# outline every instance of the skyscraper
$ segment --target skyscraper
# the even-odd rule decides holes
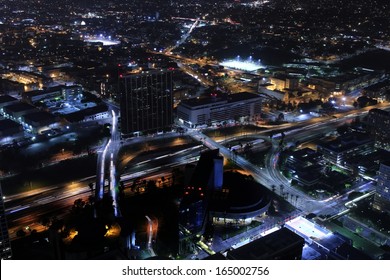
[[[12,256],[12,254],[10,242],[8,232],[8,228],[5,213],[4,203],[2,190],[0,184],[0,225],[1,229],[0,244],[0,248],[1,258],[2,260],[6,259],[10,259]]]
[[[366,123],[371,134],[375,136],[376,144],[380,146],[385,149],[390,150],[390,112],[384,110],[378,109],[371,109],[367,116]]]
[[[376,189],[375,200],[374,206],[376,209],[390,213],[390,161],[385,162],[381,163],[380,168],[378,173],[378,177]]]
[[[171,127],[173,123],[173,114],[172,71],[147,71],[140,74],[126,76],[121,79],[121,124],[120,124],[122,135],[127,136],[131,136],[134,134],[147,132],[154,133]]]

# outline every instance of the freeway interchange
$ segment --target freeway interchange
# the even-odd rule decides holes
[[[98,157],[97,175],[88,178],[84,178],[79,181],[43,189],[33,192],[10,196],[5,199],[6,213],[10,230],[9,229],[11,239],[15,239],[17,230],[23,228],[42,230],[46,229],[40,223],[40,217],[51,214],[58,216],[65,215],[76,199],[88,199],[92,192],[88,184],[95,183],[95,196],[100,197],[105,192],[110,192],[116,202],[116,186],[120,180],[127,183],[140,177],[157,176],[174,168],[197,160],[201,151],[206,147],[210,149],[218,148],[224,157],[232,160],[240,167],[252,175],[255,180],[275,192],[275,186],[280,189],[283,185],[283,192],[291,194],[286,199],[297,208],[301,215],[312,213],[318,214],[325,213],[332,215],[336,215],[346,210],[346,206],[348,193],[323,200],[316,200],[299,190],[291,186],[290,181],[285,178],[278,169],[276,164],[279,152],[278,139],[282,128],[284,132],[286,141],[307,141],[320,136],[332,130],[357,116],[363,116],[372,108],[390,109],[390,105],[381,103],[377,106],[338,114],[337,118],[329,117],[322,117],[300,122],[290,123],[282,127],[279,126],[258,132],[254,136],[265,141],[258,141],[257,146],[265,145],[266,141],[272,143],[272,148],[266,158],[265,168],[261,168],[251,163],[239,155],[235,154],[221,143],[215,141],[196,129],[189,129],[186,134],[202,144],[156,157],[152,159],[142,161],[135,164],[123,174],[119,174],[117,166],[119,149],[124,145],[131,145],[142,142],[146,143],[156,139],[165,139],[169,142],[177,136],[176,132],[150,137],[137,137],[121,142],[116,123],[116,112],[112,110],[111,138],[102,147]],[[373,190],[372,184],[359,185],[357,190],[369,192]],[[225,136],[225,141],[240,138],[240,134]],[[120,212],[114,204],[116,210],[115,214],[120,217]],[[269,132],[275,133],[272,139],[268,136]]]

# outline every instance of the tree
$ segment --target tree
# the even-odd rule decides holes
[[[280,196],[283,197],[284,189],[284,185],[281,184],[279,187],[280,187]]]
[[[125,186],[123,181],[121,181],[118,188],[119,188],[119,192],[122,193],[124,192]]]
[[[341,126],[340,125],[337,129],[337,132],[341,135],[342,135],[348,132],[349,128],[349,125],[345,124]]]
[[[76,199],[74,202],[74,203],[72,207],[71,212],[75,214],[80,214],[82,210],[85,206],[85,202],[81,199]]]
[[[356,116],[352,123],[355,125],[357,125],[361,123],[360,117],[358,116]]]
[[[298,182],[296,179],[292,179],[291,182],[291,186],[295,186],[299,183]]]
[[[17,231],[16,234],[17,237],[25,237],[26,236],[26,232],[22,229],[21,229]]]
[[[92,193],[94,189],[94,183],[92,182],[88,184],[88,185],[90,189]]]
[[[377,104],[377,100],[370,98],[366,96],[360,96],[357,100],[358,103],[360,108],[362,108],[368,106],[375,105]]]
[[[348,200],[352,200],[359,197],[363,195],[363,193],[354,191],[355,192],[350,193],[348,196]]]
[[[41,223],[42,225],[47,228],[48,227],[50,226],[51,222],[50,218],[46,216],[44,216],[43,218],[42,216]]]
[[[157,188],[156,183],[156,181],[154,180],[148,180],[146,187],[149,191],[154,190]]]

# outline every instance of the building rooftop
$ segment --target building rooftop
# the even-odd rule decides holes
[[[218,252],[216,254],[210,255],[203,259],[204,260],[226,260],[226,258],[222,253]]]
[[[238,172],[225,172],[223,180],[224,182],[223,187],[221,191],[214,191],[214,192],[210,200],[210,210],[215,212],[236,213],[246,213],[256,211],[265,207],[270,203],[270,199],[268,197],[268,192],[265,187],[263,187],[251,179],[249,177]]]
[[[372,169],[377,170],[379,166],[379,163],[383,162],[390,158],[390,151],[387,151],[382,149],[378,149],[378,150],[363,157],[359,155],[353,157],[348,160],[348,163],[359,167],[363,167],[367,169]]]
[[[386,166],[390,167],[390,160],[386,160],[386,161],[381,162],[381,164]]]
[[[181,104],[185,105],[188,107],[195,107],[204,105],[213,104],[218,105],[226,103],[232,103],[241,101],[246,100],[255,99],[259,99],[261,95],[247,92],[241,92],[239,93],[231,94],[225,97],[226,96],[220,96],[218,97],[216,96],[200,98],[194,98],[188,99],[181,101]]]
[[[351,245],[347,243],[344,243],[338,247],[335,251],[335,254],[333,255],[337,255],[339,258],[347,260],[369,260],[373,259],[363,252],[357,249]]]
[[[354,148],[355,147],[362,145],[367,144],[371,142],[373,143],[374,141],[368,134],[356,132],[351,132],[353,133],[348,133],[341,136],[334,140],[327,142],[322,142],[322,143],[318,145],[326,149],[331,150],[337,153],[343,152]]]
[[[65,115],[65,117],[68,121],[73,122],[81,121],[82,120],[87,116],[89,116],[107,111],[107,105],[103,104],[101,104],[94,107],[92,107],[82,110],[72,113]]]
[[[16,112],[22,112],[24,111],[36,109],[37,108],[29,104],[21,102],[19,102],[19,103],[6,106],[4,108],[6,111],[18,113]]]
[[[228,259],[244,260],[267,259],[271,260],[274,259],[286,259],[283,251],[290,249],[294,249],[298,246],[302,247],[301,248],[301,252],[304,245],[304,239],[290,230],[286,228],[281,229],[263,237],[243,246],[228,252]]]
[[[351,81],[355,79],[363,77],[367,75],[372,75],[376,73],[372,72],[362,71],[360,72],[355,72],[343,73],[336,76],[321,77],[317,76],[312,78],[317,79],[318,79],[330,82],[337,83],[343,83]]]
[[[51,87],[46,89],[40,90],[36,90],[25,92],[24,95],[29,96],[38,96],[43,94],[47,94],[57,92],[61,92],[63,86],[58,86],[54,87]]]
[[[227,101],[226,99],[218,98],[206,97],[202,97],[204,98],[194,98],[183,100],[182,100],[180,104],[189,107],[196,107],[205,105],[212,104],[218,105],[227,103]]]
[[[24,115],[24,118],[26,122],[30,121],[35,122],[49,121],[53,121],[55,120],[55,116],[52,114],[48,112],[42,111],[38,111],[40,112],[35,112]]]
[[[5,120],[0,120],[0,131],[3,131],[14,128],[17,128],[21,126],[20,124],[9,119],[3,119]]]
[[[65,89],[69,89],[80,88],[80,86],[78,85],[58,85],[60,86],[56,86],[47,88],[40,90],[36,90],[30,91],[23,93],[23,95],[28,96],[38,96],[44,94],[54,93],[58,92],[60,93]]]
[[[307,183],[307,184],[314,183],[319,180],[320,176],[321,176],[321,172],[318,170],[320,166],[310,166],[297,170],[296,175],[300,181]]]
[[[375,108],[373,110],[372,108],[369,112],[369,114],[379,114],[385,116],[390,116],[390,112],[388,111],[383,110]]]
[[[0,95],[0,104],[6,103],[14,101],[15,101],[19,100],[9,95]]]
[[[228,95],[228,101],[229,103],[233,102],[244,101],[242,100],[259,99],[260,97],[260,95],[258,94],[247,92],[239,92],[241,93],[237,93]]]
[[[298,150],[290,153],[290,154],[293,158],[298,160],[301,161],[317,161],[318,158],[321,157],[321,154],[312,149],[308,148],[305,148]]]
[[[25,75],[27,76],[39,78],[45,80],[50,80],[51,78],[46,76],[46,75],[34,72],[29,72],[20,70],[11,71],[14,72],[12,73]]]

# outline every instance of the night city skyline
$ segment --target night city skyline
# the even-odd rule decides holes
[[[158,0],[110,1],[92,0],[2,0],[0,6],[0,182],[1,258],[20,260],[336,260],[389,260],[390,254],[390,2],[382,0],[218,0],[212,1]]]

